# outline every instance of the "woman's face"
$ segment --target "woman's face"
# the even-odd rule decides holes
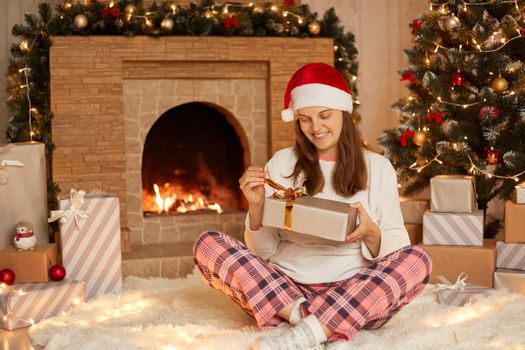
[[[337,144],[341,133],[343,122],[343,112],[339,110],[335,110],[327,107],[305,107],[296,111],[301,130],[304,134],[317,149],[320,156],[337,157]]]

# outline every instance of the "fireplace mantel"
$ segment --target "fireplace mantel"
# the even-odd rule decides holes
[[[86,37],[66,36],[52,38],[53,44],[50,51],[51,95],[51,108],[54,114],[52,126],[53,141],[56,147],[53,158],[54,180],[58,182],[63,192],[67,192],[70,188],[98,189],[116,194],[121,200],[121,226],[128,226],[127,210],[130,205],[130,196],[126,195],[129,180],[126,175],[130,165],[137,163],[126,154],[126,133],[124,84],[126,80],[161,79],[245,79],[264,80],[265,84],[254,84],[267,88],[261,96],[266,96],[265,106],[267,143],[265,155],[251,149],[250,153],[258,156],[257,163],[267,160],[270,155],[277,150],[291,145],[293,141],[293,125],[280,121],[282,98],[288,79],[299,66],[309,62],[333,63],[333,40],[324,38],[230,37],[203,37],[175,36],[156,38],[147,37],[95,36]],[[133,242],[144,241],[144,237],[134,237]]]

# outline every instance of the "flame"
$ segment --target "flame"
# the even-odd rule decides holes
[[[143,194],[144,209],[148,212],[155,212],[159,214],[166,213],[184,213],[201,210],[211,210],[220,214],[224,211],[219,203],[210,203],[201,193],[176,193],[182,189],[175,186],[170,186],[170,184],[166,183],[163,190],[164,194],[161,191],[158,185],[154,183],[153,187],[155,195],[145,191]]]

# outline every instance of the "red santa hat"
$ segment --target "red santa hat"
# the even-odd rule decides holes
[[[338,110],[352,112],[353,108],[353,104],[351,92],[346,81],[341,73],[336,69],[328,64],[320,63],[311,63],[303,66],[295,72],[288,83],[284,98],[284,108],[281,112],[281,117],[284,122],[294,121],[294,114],[299,108],[315,106],[327,107]]]

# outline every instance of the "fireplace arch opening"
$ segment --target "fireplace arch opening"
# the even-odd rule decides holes
[[[171,214],[236,211],[246,209],[246,204],[238,185],[238,180],[248,165],[250,157],[247,138],[242,127],[234,116],[224,108],[210,103],[194,102],[174,107],[162,114],[153,125],[146,136],[142,158],[142,198],[144,215]]]

